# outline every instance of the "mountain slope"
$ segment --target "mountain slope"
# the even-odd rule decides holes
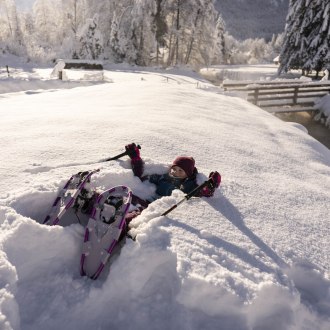
[[[221,14],[225,21],[228,32],[236,38],[238,39],[257,38],[264,38],[269,41],[272,37],[273,34],[277,34],[284,31],[286,15],[287,16],[289,0],[216,0],[216,8]]]

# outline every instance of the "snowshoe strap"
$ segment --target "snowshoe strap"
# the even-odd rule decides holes
[[[110,223],[114,221],[115,220],[114,217],[116,213],[116,209],[113,205],[105,204],[104,203],[103,208],[100,213],[100,220],[101,220],[106,223]]]

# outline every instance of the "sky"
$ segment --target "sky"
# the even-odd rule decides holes
[[[227,93],[205,81],[194,72],[182,69],[162,70],[124,66],[108,66],[104,72],[105,81],[78,82],[78,72],[67,71],[67,82],[49,78],[53,68],[36,68],[17,59],[5,58],[11,69],[11,76],[7,77],[5,70],[0,70],[0,132],[1,146],[0,227],[0,330],[77,329],[211,329],[324,330],[330,327],[330,266],[329,262],[330,150],[311,137],[300,124],[284,122],[231,93]],[[92,185],[100,191],[121,184],[130,187],[134,193],[142,198],[153,197],[155,187],[134,177],[127,157],[111,162],[101,162],[106,158],[123,152],[125,145],[132,142],[141,144],[141,155],[145,162],[145,173],[165,173],[176,155],[192,155],[199,171],[198,182],[203,182],[211,171],[218,170],[222,176],[222,182],[212,198],[194,198],[182,204],[166,217],[160,215],[185,196],[179,191],[155,201],[132,222],[131,234],[136,235],[136,242],[129,239],[96,281],[80,276],[79,265],[85,228],[70,211],[66,215],[68,225],[48,226],[41,224],[57,194],[68,178],[79,171],[97,168],[101,171],[92,176]]]

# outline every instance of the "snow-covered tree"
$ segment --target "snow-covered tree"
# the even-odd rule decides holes
[[[216,60],[217,64],[226,62],[225,55],[226,51],[225,42],[225,38],[224,38],[226,26],[221,13],[217,12],[214,6],[214,1],[210,0],[205,0],[200,2],[199,6],[200,6],[202,14],[202,19],[198,27],[198,37],[196,40],[196,45],[195,50],[193,54],[193,62],[204,65],[208,65]]]
[[[304,37],[305,47],[308,46],[308,58],[304,59],[303,68],[304,70],[309,71],[313,69],[318,72],[323,69],[330,68],[330,0],[316,0],[311,2],[310,2],[307,8],[305,24],[303,28],[305,32]]]
[[[126,35],[128,40],[128,51],[126,55],[127,60],[131,63],[133,62],[139,65],[148,65],[150,62],[152,53],[155,53],[156,48],[155,33],[155,27],[153,23],[154,17],[156,10],[156,4],[155,0],[134,0],[131,12],[130,24],[125,23],[128,27]]]
[[[52,47],[53,43],[58,41],[57,36],[58,21],[56,21],[56,16],[57,10],[54,4],[51,0],[36,0],[33,6],[34,23],[36,34],[37,41],[43,46],[48,47]]]
[[[26,42],[28,50],[28,56],[33,59],[46,61],[55,59],[57,55],[57,51],[61,48],[63,37],[63,17],[59,0],[35,0],[32,11],[33,23],[33,27],[31,27],[34,32],[31,36],[26,32],[25,37],[28,41]]]
[[[117,8],[114,13],[112,21],[110,37],[110,44],[111,56],[115,62],[122,62],[135,63],[137,56],[137,48],[135,22],[134,22],[132,13],[134,6],[133,2],[129,3],[125,2],[117,6]]]
[[[280,56],[280,64],[279,73],[286,72],[291,69],[295,69],[300,68],[307,71],[312,70],[320,71],[322,69],[329,66],[330,38],[330,0],[290,0],[289,9],[286,24],[283,47]]]
[[[80,48],[78,54],[80,58],[85,59],[95,60],[99,58],[103,52],[103,39],[101,34],[98,28],[98,16],[96,13],[92,19],[88,19],[86,23],[82,28],[79,34],[79,38]]]
[[[118,6],[112,21],[110,43],[112,53],[115,60],[125,60],[126,62],[141,65],[147,65],[150,63],[151,57],[156,51],[156,30],[154,22],[154,17],[156,10],[156,0],[133,0],[130,5],[125,6]]]
[[[166,15],[164,3],[167,1],[165,0],[156,0],[156,10],[154,16],[155,37],[156,41],[156,64],[158,65],[160,61],[160,56],[162,55],[160,50],[165,48],[166,44],[166,35],[168,31],[168,29],[166,21]]]
[[[76,39],[77,35],[80,28],[81,28],[85,21],[87,17],[87,12],[85,7],[86,5],[86,0],[62,0],[62,10],[64,19],[66,24],[65,25],[65,29],[69,29],[65,33],[72,32],[69,34],[73,34]]]
[[[98,20],[98,28],[103,36],[104,50],[106,57],[109,57],[111,50],[111,43],[110,39],[111,39],[112,22],[115,12],[120,13],[122,6],[128,6],[131,4],[131,0],[109,0],[105,1],[95,0],[84,0],[86,4],[85,5],[85,10],[88,14],[89,17],[93,17],[93,15],[98,14],[99,19]]]
[[[212,64],[220,64],[227,63],[226,49],[225,40],[225,23],[222,17],[221,18],[220,14],[217,20],[214,35],[214,45],[213,50],[211,54],[212,58]]]
[[[16,42],[25,43],[27,55],[35,60],[39,59],[48,60],[58,57],[80,57],[93,59],[98,58],[102,55],[117,62],[123,61],[140,65],[161,64],[169,65],[182,64],[207,64],[224,61],[224,32],[225,26],[223,21],[214,7],[214,0],[109,0],[105,1],[91,0],[35,0],[32,14],[23,14],[19,17],[14,14],[15,0],[0,0],[0,9],[6,8],[0,12],[0,36],[8,44],[10,38]],[[18,37],[20,30],[22,37]]]
[[[62,4],[60,8],[57,9],[61,12],[62,21],[62,26],[57,28],[62,29],[62,36],[59,40],[63,47],[61,47],[61,54],[58,54],[62,57],[67,57],[78,58],[79,42],[78,33],[82,27],[85,23],[87,18],[90,17],[86,8],[87,0],[61,0]]]
[[[210,62],[210,53],[214,48],[214,43],[216,24],[218,13],[215,9],[213,0],[193,0],[189,1],[177,0],[171,0],[167,2],[167,9],[168,13],[167,17],[169,29],[168,30],[168,57],[167,64],[170,65],[194,63],[202,63],[206,64]]]
[[[15,1],[13,0],[0,0],[0,36],[2,40],[7,40],[6,45],[8,50],[13,53],[19,55],[22,53],[24,46],[24,42],[22,32],[20,26],[20,18],[17,11]]]
[[[113,15],[110,37],[110,43],[111,57],[114,61],[115,62],[120,63],[124,61],[127,47],[127,42],[126,37],[123,32],[124,31],[120,29],[120,21],[117,12],[115,11]]]
[[[13,9],[15,8],[15,4],[13,0],[1,0],[0,3],[0,20],[1,28],[0,32],[4,39],[6,37],[11,37],[11,39],[14,35],[14,32],[12,16]]]
[[[300,53],[301,48],[302,34],[300,29],[302,25],[304,16],[306,11],[306,0],[290,0],[288,13],[286,21],[284,40],[283,46],[280,55],[280,63],[279,72],[286,72],[291,69],[299,68],[302,66],[301,51]]]
[[[275,56],[279,55],[281,51],[284,40],[284,33],[282,33],[275,35],[275,34],[273,35],[271,40],[270,45],[273,51]]]

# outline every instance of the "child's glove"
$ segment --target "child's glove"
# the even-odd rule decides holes
[[[137,147],[135,143],[132,143],[125,146],[126,151],[131,160],[131,164],[134,175],[140,177],[140,179],[142,175],[144,170],[143,162],[140,156],[140,152],[138,147]]]
[[[132,143],[127,145],[126,144],[125,148],[128,156],[133,160],[139,160],[141,159],[140,154],[139,148],[137,147],[135,143]]]
[[[221,176],[216,170],[215,172],[211,172],[209,175],[209,179],[211,179],[208,185],[202,189],[201,194],[201,196],[208,197],[209,197],[213,196],[215,189],[219,187],[221,180]]]
[[[211,188],[215,188],[214,189],[219,187],[221,180],[221,176],[216,170],[215,172],[211,172],[209,175],[209,178],[211,182],[210,181]]]

